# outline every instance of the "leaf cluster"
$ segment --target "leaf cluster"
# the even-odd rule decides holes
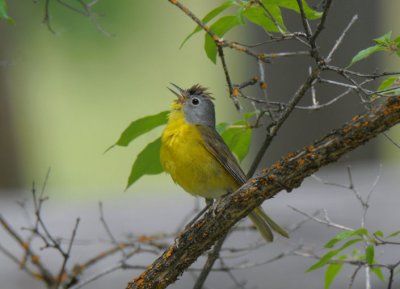
[[[334,280],[342,270],[344,264],[353,262],[354,263],[358,262],[361,264],[369,265],[372,273],[374,273],[377,278],[383,282],[385,278],[380,267],[373,265],[378,264],[375,258],[375,247],[385,243],[387,239],[393,238],[400,235],[400,230],[394,232],[389,234],[385,237],[382,231],[376,231],[371,235],[366,228],[361,228],[356,230],[345,230],[335,236],[327,242],[324,246],[325,249],[329,249],[319,260],[307,269],[307,273],[321,268],[326,266],[325,277],[325,289],[329,288]],[[364,243],[364,249],[361,251],[353,246],[360,243]],[[350,253],[344,254],[345,249],[352,249]]]
[[[9,23],[14,24],[14,20],[8,15],[8,9],[7,4],[5,0],[0,0],[0,20],[3,19],[9,22]]]
[[[288,9],[300,13],[299,7],[296,0],[263,0],[259,1],[231,0],[227,0],[213,9],[202,18],[202,23],[207,24],[213,21],[209,28],[212,32],[222,38],[227,32],[231,31],[234,27],[245,25],[246,21],[253,23],[262,28],[268,33],[272,32],[288,33],[282,13],[281,9]],[[212,37],[207,33],[205,33],[204,47],[207,57],[215,64],[217,60],[217,47]],[[319,19],[323,14],[315,10],[310,7],[305,0],[302,0],[304,12],[308,19]],[[181,47],[194,35],[203,29],[198,25],[182,42]],[[228,15],[220,16],[224,12]]]

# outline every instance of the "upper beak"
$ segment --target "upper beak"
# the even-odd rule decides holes
[[[181,88],[175,84],[171,83],[169,84],[173,85],[178,91],[178,92],[175,91],[170,88],[168,88],[170,91],[178,97],[179,102],[184,103],[185,99],[185,91]]]

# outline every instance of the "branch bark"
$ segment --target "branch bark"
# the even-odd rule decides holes
[[[269,168],[262,170],[258,176],[251,179],[233,194],[229,194],[215,202],[213,206],[197,221],[193,225],[181,232],[172,245],[139,276],[128,283],[127,289],[160,289],[165,288],[176,280],[194,261],[211,247],[214,243],[225,235],[238,221],[246,216],[255,208],[284,189],[289,190],[299,187],[304,179],[318,170],[323,166],[336,161],[345,154],[358,147],[400,122],[400,96],[388,98],[385,103],[372,109],[364,114],[356,116],[340,128],[333,131],[311,145],[305,147],[294,153],[290,153]]]

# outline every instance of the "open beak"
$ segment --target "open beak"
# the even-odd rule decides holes
[[[184,103],[185,99],[186,99],[185,95],[185,91],[181,88],[175,84],[171,83],[169,84],[173,85],[178,91],[178,92],[170,88],[168,88],[171,92],[177,96],[180,103]]]

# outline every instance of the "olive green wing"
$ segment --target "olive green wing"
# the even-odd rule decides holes
[[[222,138],[215,129],[206,126],[200,125],[196,125],[199,131],[204,142],[204,146],[218,161],[234,178],[237,182],[240,185],[244,184],[247,180],[246,176],[238,163],[236,159]]]
[[[234,178],[238,183],[240,185],[244,184],[247,180],[246,176],[240,167],[236,159],[230,150],[216,130],[207,126],[197,125],[197,127],[202,137],[205,148],[216,158],[219,162]],[[261,207],[259,207],[252,211],[249,216],[263,237],[269,242],[273,240],[273,235],[270,228],[288,239],[289,235],[288,232],[274,221],[263,211]]]

